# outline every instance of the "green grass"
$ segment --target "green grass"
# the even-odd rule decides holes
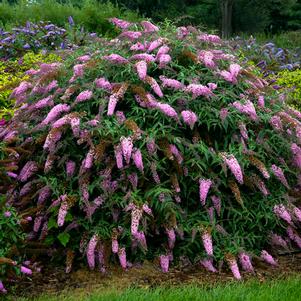
[[[154,289],[146,289],[136,288],[120,291],[112,289],[98,290],[80,293],[75,291],[58,296],[53,297],[47,296],[42,296],[36,299],[32,298],[21,298],[12,300],[25,301],[33,300],[40,301],[106,301],[181,301],[252,301],[296,301],[301,300],[301,276],[297,276],[282,280],[275,280],[262,283],[252,280],[244,283],[234,282],[225,285],[221,285],[214,287],[190,285],[186,285],[166,288],[162,287]]]

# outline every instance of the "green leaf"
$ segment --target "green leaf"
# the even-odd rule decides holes
[[[58,239],[65,248],[70,239],[70,235],[66,232],[62,232],[64,233],[60,233],[57,238],[58,238]]]

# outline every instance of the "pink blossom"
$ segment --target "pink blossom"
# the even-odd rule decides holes
[[[23,167],[21,170],[19,175],[18,178],[21,182],[25,182],[26,181],[35,174],[38,170],[38,166],[36,162],[32,161],[28,161]]]
[[[194,125],[198,119],[197,115],[194,112],[190,111],[182,111],[181,114],[182,117],[184,122],[189,125],[191,129],[195,126]]]
[[[251,120],[257,121],[256,120],[258,119],[254,105],[250,100],[248,100],[244,103],[246,104],[242,104],[242,103],[237,101],[232,104],[238,111],[249,116]]]
[[[220,44],[221,42],[221,38],[219,36],[210,34],[201,34],[202,35],[198,36],[198,39],[205,42],[209,42],[217,44]]]
[[[70,123],[71,127],[74,137],[80,137],[80,118],[78,117],[73,117],[70,119]]]
[[[142,210],[136,207],[131,211],[131,233],[134,237],[138,231],[138,229],[141,217],[142,217]]]
[[[140,60],[138,61],[143,60],[147,62],[147,63],[154,62],[155,60],[155,59],[154,55],[149,54],[145,53],[140,53],[142,54],[136,54],[131,57],[130,60]]]
[[[156,107],[163,113],[167,116],[173,118],[177,119],[178,117],[177,113],[169,104],[159,103],[158,103]]]
[[[123,168],[123,158],[122,153],[123,155],[121,146],[120,144],[118,145],[114,148],[115,157],[118,170],[119,169]]]
[[[144,80],[147,75],[147,64],[146,62],[142,60],[143,61],[138,61],[135,65],[138,75],[141,80]]]
[[[252,265],[251,260],[249,255],[243,252],[239,254],[239,260],[242,267],[244,271],[253,273],[254,271],[254,269]]]
[[[72,177],[74,174],[76,166],[76,163],[74,161],[68,160],[66,163],[66,171],[67,177]]]
[[[171,50],[170,49],[167,45],[165,45],[161,46],[158,50],[158,51],[156,55],[156,59],[159,59],[161,55],[169,54],[167,53]]]
[[[73,75],[71,79],[69,80],[69,84],[70,83],[74,82],[77,78],[82,78],[84,75],[84,71],[85,65],[83,64],[76,64],[78,65],[74,65],[73,70]]]
[[[144,203],[142,207],[142,210],[146,213],[151,216],[153,216],[152,209],[147,205],[149,204]]]
[[[4,213],[4,217],[8,218],[12,216],[10,215],[12,215],[10,211],[5,211]]]
[[[211,272],[215,272],[213,273],[217,272],[216,268],[213,265],[213,260],[210,258],[211,259],[207,258],[205,259],[200,260],[200,263],[207,271]]]
[[[236,158],[231,154],[229,155],[224,153],[221,155],[224,162],[228,167],[231,171],[232,173],[235,177],[237,181],[241,184],[243,184],[243,176],[241,168]]]
[[[281,168],[273,164],[271,167],[271,169],[273,173],[280,182],[288,189],[290,188],[287,181]]]
[[[162,86],[164,87],[171,88],[175,90],[181,90],[185,88],[185,85],[180,82],[180,81],[173,79],[168,78],[164,76],[159,76],[159,77],[162,82]]]
[[[145,250],[147,250],[147,244],[144,232],[143,231],[139,231],[135,234],[134,238],[135,236],[135,238],[139,243],[141,247]]]
[[[214,54],[210,51],[201,51],[198,55],[198,59],[208,68],[215,68],[216,66],[215,62],[214,61]]]
[[[118,98],[116,94],[112,94],[109,99],[108,110],[107,114],[108,116],[112,116],[114,113],[118,100]]]
[[[260,95],[258,98],[258,102],[257,103],[259,107],[263,108],[265,105],[265,103],[264,96]]]
[[[138,175],[135,173],[131,173],[133,174],[128,175],[128,178],[134,189],[136,189],[138,184]]]
[[[78,56],[77,61],[78,61],[82,63],[86,63],[87,62],[91,59],[90,55],[84,55],[79,57]]]
[[[208,179],[200,179],[199,182],[199,192],[201,204],[204,206],[206,201],[207,196],[210,188],[212,185],[212,181]]]
[[[287,210],[283,204],[279,204],[274,206],[273,211],[276,215],[278,217],[282,219],[288,223],[288,224],[293,225],[292,219],[290,214]]]
[[[168,255],[160,255],[160,264],[162,271],[162,272],[167,273],[169,270],[169,260],[170,260]]]
[[[180,152],[176,146],[177,145],[171,144],[170,146],[170,150],[171,152],[176,158],[179,164],[182,164],[183,160],[183,158]]]
[[[96,87],[99,88],[109,91],[111,91],[112,87],[111,83],[103,77],[101,78],[99,78],[95,80]]]
[[[150,52],[151,52],[162,45],[164,43],[164,39],[160,38],[159,39],[152,41],[148,47],[147,51]]]
[[[28,82],[24,81],[22,81],[19,85],[19,86],[14,89],[11,95],[13,97],[17,98],[17,99],[21,96],[23,96],[31,87],[32,89],[32,84]]]
[[[228,109],[226,108],[222,108],[220,111],[220,119],[224,122],[227,117],[229,113]]]
[[[141,24],[144,29],[144,32],[151,33],[151,32],[155,32],[159,31],[159,28],[150,22],[148,21],[142,21]]]
[[[15,179],[18,178],[18,175],[12,172],[8,172],[6,173],[7,175],[8,176]]]
[[[213,256],[213,249],[212,238],[211,234],[207,231],[204,231],[202,234],[202,239],[205,250],[208,256]]]
[[[275,266],[278,265],[276,261],[274,259],[266,250],[262,250],[261,255],[260,257],[266,262],[271,265]]]
[[[118,253],[120,264],[123,269],[126,269],[127,267],[126,252],[125,248],[123,247],[124,248],[120,248]]]
[[[26,267],[22,266],[21,267],[20,269],[21,273],[22,273],[26,275],[32,275],[32,270]]]
[[[173,249],[175,245],[176,237],[175,232],[173,228],[169,228],[171,229],[166,229],[166,231],[168,238],[168,243],[169,249],[173,250],[171,249]]]
[[[159,68],[162,69],[166,67],[171,61],[172,59],[170,55],[168,54],[163,54],[158,57],[159,61]]]
[[[91,169],[93,165],[94,154],[94,150],[91,148],[88,152],[84,160],[84,168],[87,169]]]
[[[111,54],[107,56],[103,56],[103,59],[111,62],[114,64],[127,64],[128,62],[128,60],[117,54]]]
[[[2,281],[0,279],[0,293],[6,294],[7,292],[7,291],[4,286]]]
[[[197,84],[191,84],[186,87],[185,91],[188,92],[192,93],[192,97],[195,98],[199,97],[200,96],[204,96],[208,98],[209,97],[214,95],[212,91],[209,87],[203,85]]]
[[[132,152],[132,157],[135,164],[138,169],[139,169],[142,173],[144,168],[143,164],[142,155],[140,150],[138,149],[137,149]]]
[[[233,274],[234,278],[236,278],[238,280],[242,279],[241,278],[241,276],[238,266],[236,259],[233,257],[232,257],[227,260],[229,267]]]
[[[133,24],[124,20],[119,19],[115,17],[114,18],[110,18],[109,21],[117,27],[119,27],[121,29],[126,29],[132,25]]]
[[[297,207],[294,206],[293,208],[293,212],[296,219],[300,222],[301,222],[301,210]]]
[[[49,186],[45,186],[39,190],[38,195],[38,205],[42,205],[51,195],[51,188]]]
[[[77,97],[76,96],[75,103],[85,102],[83,101],[89,100],[91,99],[93,95],[92,91],[88,90],[84,90],[86,91],[82,91]]]
[[[293,155],[294,163],[300,170],[301,168],[301,149],[297,144],[293,143],[291,146],[291,151]]]
[[[54,106],[47,115],[45,119],[42,122],[43,125],[46,125],[52,122],[61,114],[65,112],[69,112],[70,110],[70,106],[66,104],[59,104],[55,106]]]
[[[91,119],[93,120],[89,120],[87,123],[88,125],[94,127],[98,126],[99,122],[99,120],[95,119]]]
[[[226,71],[224,70],[219,73],[225,80],[233,84],[236,84],[237,82],[237,77],[241,69],[241,66],[237,64],[231,64],[229,68],[229,71]]]
[[[116,254],[118,253],[119,247],[118,240],[114,238],[112,240],[112,252]]]
[[[189,29],[188,31],[187,27],[185,27],[181,26],[183,27],[178,27],[177,30],[177,38],[181,40],[183,40],[189,33]]]
[[[121,146],[123,155],[125,160],[127,164],[129,164],[131,156],[132,156],[133,145],[132,138],[130,137],[123,137],[119,140],[121,141]]]
[[[95,233],[91,238],[88,244],[86,255],[87,257],[87,261],[90,269],[93,270],[95,267],[95,252],[96,246],[98,242],[99,239],[97,235]]]
[[[211,199],[214,207],[216,211],[218,216],[220,216],[221,212],[221,201],[219,197],[215,196],[211,196]]]
[[[146,49],[146,45],[141,43],[142,42],[138,42],[134,44],[130,47],[130,50],[135,51],[145,51]]]
[[[120,37],[124,37],[127,38],[132,41],[139,39],[142,35],[142,33],[138,31],[125,31],[121,33],[120,36]]]
[[[62,202],[59,210],[57,223],[59,227],[62,227],[64,225],[66,214],[67,216],[68,210],[68,204],[65,200],[65,202]]]
[[[296,233],[292,227],[288,226],[287,229],[287,233],[289,238],[296,243],[299,248],[301,248],[301,237]]]
[[[287,242],[280,236],[274,233],[272,233],[271,236],[271,244],[275,246],[279,246],[284,248],[288,248]]]
[[[40,100],[35,104],[33,105],[34,109],[41,109],[46,107],[50,107],[54,106],[53,96],[51,95],[47,97]]]
[[[273,128],[274,129],[277,131],[283,131],[283,127],[281,119],[279,116],[272,116],[269,122]]]
[[[163,94],[159,85],[155,79],[150,77],[148,77],[148,80],[147,78],[149,85],[150,83],[151,87],[156,94],[161,98],[163,97]]]

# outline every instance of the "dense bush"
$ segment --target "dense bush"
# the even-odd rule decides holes
[[[13,115],[13,111],[14,101],[9,97],[13,89],[17,86],[23,81],[29,79],[29,77],[26,73],[26,71],[33,68],[37,68],[41,63],[50,63],[60,61],[60,56],[52,53],[39,53],[27,52],[24,56],[17,59],[6,61],[0,61],[0,120],[9,118]]]
[[[108,18],[116,16],[123,16],[130,20],[134,21],[138,19],[137,14],[127,10],[122,10],[108,1],[104,3],[96,0],[89,0],[79,1],[77,6],[71,2],[63,2],[52,0],[42,0],[29,3],[26,1],[19,1],[13,4],[3,1],[0,2],[0,24],[7,28],[16,24],[24,25],[28,21],[34,22],[43,21],[49,21],[55,25],[64,27],[68,22],[69,16],[72,16],[75,23],[77,25],[83,26],[87,32],[97,32],[104,35],[111,35],[114,33],[114,29],[108,21]]]
[[[175,28],[170,25],[163,25],[161,30],[147,21],[137,25],[116,19],[112,19],[123,31],[117,39],[92,45],[74,52],[62,63],[41,65],[39,70],[30,72],[30,79],[21,83],[11,94],[21,106],[8,125],[1,130],[0,137],[15,154],[14,161],[18,169],[7,174],[7,205],[13,205],[24,218],[35,212],[28,239],[47,244],[51,248],[61,248],[67,259],[66,271],[70,271],[73,258],[86,257],[91,270],[97,265],[104,272],[110,261],[118,260],[125,270],[133,262],[159,258],[163,272],[168,271],[169,262],[183,260],[201,264],[210,271],[216,271],[214,264],[225,259],[236,278],[240,278],[236,258],[245,271],[254,271],[249,256],[259,256],[270,264],[278,264],[264,249],[289,248],[291,243],[301,245],[297,231],[301,218],[295,197],[301,196],[297,180],[301,166],[300,132],[301,126],[300,113],[285,107],[275,91],[253,73],[252,69],[239,62],[217,36],[205,34],[192,27]],[[286,230],[291,240],[286,240],[274,233],[286,236]]]
[[[299,69],[292,71],[288,71],[286,70],[278,73],[276,77],[276,83],[286,95],[286,102],[299,110],[301,109],[301,69]]]

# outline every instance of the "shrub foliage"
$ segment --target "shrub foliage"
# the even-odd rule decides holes
[[[258,256],[272,264],[277,264],[267,251],[268,245],[289,247],[281,235],[288,231],[292,240],[298,241],[297,227],[300,217],[295,197],[300,194],[297,182],[301,161],[300,136],[301,122],[300,113],[285,107],[273,89],[255,75],[251,68],[239,63],[217,36],[205,34],[192,27],[175,28],[169,24],[162,25],[161,30],[147,21],[137,24],[111,19],[122,31],[116,40],[102,42],[74,52],[62,63],[42,64],[39,70],[30,72],[30,79],[21,83],[12,93],[19,108],[8,125],[1,130],[0,136],[12,152],[10,164],[5,161],[6,172],[2,175],[8,186],[7,203],[14,206],[22,216],[33,218],[28,239],[44,243],[53,248],[61,248],[67,259],[66,271],[70,271],[73,258],[85,257],[91,270],[97,266],[104,272],[110,261],[119,261],[124,270],[133,262],[159,258],[163,272],[167,270],[170,262],[186,258],[195,263],[200,261],[209,271],[216,271],[214,265],[217,261],[226,260],[236,278],[240,278],[236,258],[240,259],[241,266],[249,272],[253,269],[249,256]],[[16,171],[8,172],[11,164],[18,167]]]

